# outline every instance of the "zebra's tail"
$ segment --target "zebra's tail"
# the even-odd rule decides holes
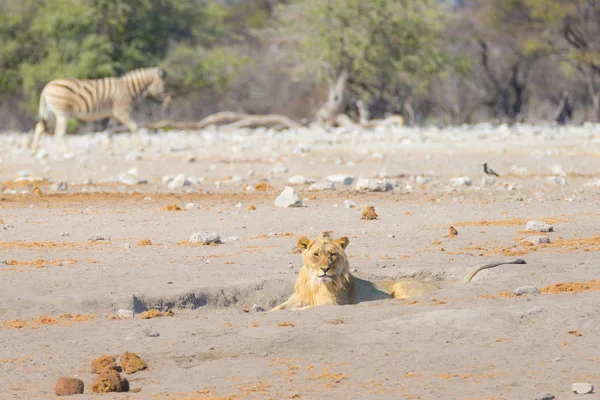
[[[48,123],[51,116],[50,110],[49,110],[46,98],[43,92],[40,96],[39,108],[38,113],[39,123],[43,124],[44,131],[49,134],[49,128]]]

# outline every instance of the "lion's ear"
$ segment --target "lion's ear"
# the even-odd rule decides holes
[[[300,238],[299,239],[297,243],[297,248],[301,250],[301,251],[305,251],[310,245],[310,240],[306,237],[304,236]]]
[[[349,241],[348,237],[342,237],[338,239],[335,242],[341,246],[344,249],[348,246],[349,242]]]

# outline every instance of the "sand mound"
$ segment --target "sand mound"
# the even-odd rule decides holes
[[[119,392],[125,392],[129,391],[129,383],[126,379],[121,377],[119,373],[113,369],[109,369],[100,373],[100,374],[95,380],[92,385],[92,392],[96,393]]]

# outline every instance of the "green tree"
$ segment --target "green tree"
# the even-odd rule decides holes
[[[332,86],[328,103],[325,107],[331,109],[323,115],[324,120],[331,119],[340,110],[342,93],[332,95],[331,91],[347,91],[354,96],[372,104],[379,102],[398,104],[401,96],[405,97],[425,90],[431,79],[444,71],[454,60],[442,47],[440,39],[447,19],[447,9],[436,0],[301,0],[282,7],[279,14],[279,27],[287,41],[295,46],[297,60],[302,70],[322,77],[337,80],[337,84]]]

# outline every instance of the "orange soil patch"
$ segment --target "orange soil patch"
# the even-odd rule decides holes
[[[323,380],[328,382],[331,381],[335,383],[338,383],[347,378],[346,374],[340,373],[334,373],[330,372],[326,367],[321,374],[315,375],[311,379],[318,380]]]
[[[507,226],[523,225],[527,223],[526,219],[512,218],[514,219],[502,220],[495,220],[487,221],[489,220],[473,221],[460,221],[453,224],[459,226]]]
[[[38,328],[42,325],[72,326],[72,322],[86,322],[97,317],[94,315],[82,315],[78,314],[74,316],[67,314],[63,314],[58,319],[48,316],[42,316],[28,320],[24,320],[19,318],[7,321],[2,321],[1,325],[9,329],[15,329],[30,328],[34,329]]]
[[[504,298],[514,298],[518,296],[513,293],[513,292],[504,291],[500,293],[499,292],[499,297],[500,296]]]
[[[446,304],[446,302],[444,301],[433,299],[431,300],[431,305],[434,306]]]
[[[50,260],[38,259],[31,261],[20,261],[12,259],[7,261],[7,265],[14,266],[30,266],[36,268],[41,268],[51,266],[61,266],[64,264],[73,264],[78,262],[77,260],[71,259],[59,260],[61,259],[54,260]]]
[[[182,211],[181,206],[180,208],[177,204],[173,203],[163,208],[163,211]]]
[[[569,331],[568,333],[573,335],[577,337],[579,337],[584,336],[579,332],[581,331],[575,330],[571,330],[573,331]]]
[[[10,249],[11,248],[43,248],[47,249],[52,248],[69,248],[78,246],[79,244],[72,242],[65,242],[61,243],[51,242],[36,242],[14,241],[9,242],[0,242],[0,248]]]
[[[147,246],[152,245],[152,241],[148,239],[141,239],[137,244],[137,246]]]
[[[260,182],[254,186],[257,191],[270,191],[274,190],[273,187],[264,182]]]
[[[175,314],[170,310],[169,310],[165,312],[164,313],[160,311],[155,309],[151,309],[140,314],[140,318],[143,319],[149,319],[161,317],[166,316],[172,316]]]
[[[294,327],[295,325],[296,324],[289,322],[284,321],[280,322],[275,326],[280,327]]]
[[[590,291],[596,291],[600,290],[600,281],[596,280],[591,280],[587,282],[572,282],[556,283],[540,289],[540,293],[558,294],[565,293],[576,293]]]
[[[334,319],[336,320],[332,320],[328,321],[330,324],[335,325],[343,324],[345,322],[341,319]]]

